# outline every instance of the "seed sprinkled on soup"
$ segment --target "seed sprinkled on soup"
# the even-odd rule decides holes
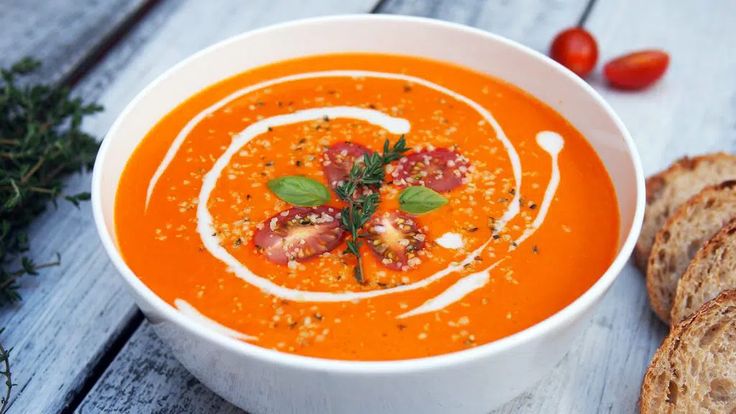
[[[372,54],[336,54],[289,60],[249,70],[198,92],[163,118],[146,136],[128,163],[119,184],[115,212],[116,237],[126,262],[149,288],[201,326],[255,345],[294,354],[346,360],[390,360],[431,356],[476,347],[520,331],[552,315],[577,298],[601,276],[613,260],[617,246],[619,222],[615,192],[604,165],[582,135],[552,108],[504,81],[454,65],[414,57]]]

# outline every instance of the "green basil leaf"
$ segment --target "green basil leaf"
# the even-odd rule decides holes
[[[400,209],[406,212],[414,214],[422,214],[436,209],[448,203],[448,199],[431,189],[423,186],[413,186],[407,188],[402,191],[399,197],[399,201]]]
[[[327,203],[330,199],[330,194],[328,189],[321,183],[313,179],[302,176],[284,176],[269,181],[267,185],[270,190],[279,198],[291,204],[298,206],[319,206]]]

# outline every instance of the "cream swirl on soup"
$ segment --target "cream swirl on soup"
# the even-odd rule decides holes
[[[451,65],[416,58],[365,54],[312,57],[256,69],[213,86],[185,102],[157,125],[137,150],[122,179],[116,211],[119,240],[126,261],[156,293],[261,346],[302,354],[345,359],[391,359],[432,355],[475,346],[525,328],[565,306],[594,282],[612,260],[617,240],[618,217],[613,189],[604,167],[582,136],[553,110],[509,84]],[[381,196],[377,211],[363,227],[360,238],[365,281],[354,280],[355,257],[344,252],[350,236],[343,225],[344,202],[335,192],[352,165],[403,135],[411,149],[386,165],[384,182],[367,190]],[[307,177],[330,190],[322,206],[300,207],[285,202],[267,188],[268,181],[285,176]],[[430,187],[448,202],[421,215],[400,210],[399,196],[407,187]],[[584,247],[588,253],[582,261],[573,261],[571,253]]]

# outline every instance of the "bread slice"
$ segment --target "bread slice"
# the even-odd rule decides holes
[[[736,220],[732,220],[698,250],[695,256],[678,282],[675,296],[669,319],[674,323],[681,321],[693,313],[706,302],[714,298],[722,291],[730,289],[736,289]]]
[[[645,272],[651,248],[657,233],[664,224],[672,212],[683,203],[706,186],[716,184],[731,179],[736,179],[736,156],[724,153],[714,153],[691,158],[683,158],[675,162],[667,169],[647,179],[646,184],[646,207],[642,230],[635,249],[635,262],[640,269]]]
[[[736,291],[730,290],[724,292],[714,299],[704,305],[689,318],[674,326],[655,354],[644,377],[639,404],[641,414],[668,413],[736,413]]]
[[[668,322],[678,281],[701,246],[716,233],[736,215],[736,181],[727,181],[717,185],[707,187],[679,207],[670,217],[656,236],[652,248],[647,269],[647,288],[652,308],[663,321]]]

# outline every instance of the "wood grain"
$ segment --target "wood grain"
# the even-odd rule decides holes
[[[483,29],[503,36],[545,53],[553,36],[564,28],[575,25],[588,3],[588,0],[571,0],[567,1],[539,0],[496,1],[464,0],[447,1],[437,0],[386,0],[377,12],[428,17],[465,24]]]
[[[21,291],[24,301],[16,306],[5,309],[0,317],[0,326],[7,327],[2,338],[4,344],[13,347],[12,355],[13,381],[17,385],[11,399],[11,413],[33,413],[58,412],[72,400],[92,368],[128,321],[135,315],[136,309],[117,279],[110,277],[114,271],[100,245],[92,222],[90,206],[86,202],[78,210],[69,203],[60,202],[58,209],[51,209],[36,221],[30,233],[33,244],[32,256],[39,262],[49,261],[58,251],[62,257],[61,266],[47,269],[35,278],[23,278]],[[70,194],[89,189],[89,176],[77,175],[67,183],[67,190]]]
[[[736,2],[725,0],[714,1],[704,8],[700,2],[662,0],[642,2],[631,0],[620,0],[616,2],[599,1],[591,14],[588,26],[599,39],[602,59],[608,59],[633,50],[651,48],[661,48],[669,52],[671,57],[670,67],[665,77],[650,89],[634,93],[617,91],[607,88],[599,75],[591,81],[618,113],[630,131],[640,151],[645,174],[650,174],[663,168],[679,157],[713,151],[736,151],[736,58],[733,45],[736,38]]]
[[[23,278],[21,291],[24,301],[15,306],[5,308],[0,315],[0,326],[7,327],[1,338],[5,345],[13,348],[11,359],[16,387],[11,398],[10,412],[27,413],[58,412],[71,401],[99,359],[137,312],[129,297],[119,294],[105,297],[97,293],[119,290],[119,283],[111,278],[99,278],[100,274],[110,273],[112,269],[101,248],[92,224],[90,207],[84,203],[79,210],[63,200],[56,209],[52,208],[36,221],[29,232],[33,247],[32,256],[39,264],[52,260],[57,252],[62,255],[62,266],[46,269],[36,278]],[[33,56],[44,64],[32,79],[50,82],[69,80],[92,55],[100,52],[132,17],[149,5],[147,0],[120,0],[88,2],[84,4],[68,0],[51,2],[34,0],[24,1],[17,0],[4,3],[0,15],[0,65],[10,64],[24,56]],[[71,194],[89,189],[89,176],[77,175],[67,182],[66,191]]]
[[[124,412],[131,407],[135,407],[135,412],[147,413],[152,412],[181,413],[240,413],[243,412],[213,393],[188,373],[184,367],[179,364],[166,345],[162,343],[148,323],[145,324],[134,334],[105,374],[79,408],[77,412],[83,414],[105,412]]]
[[[35,75],[35,79],[55,82],[69,77],[93,53],[104,44],[129,17],[148,5],[149,0],[102,0],[88,1],[83,4],[74,0],[11,0],[3,2],[0,17],[0,66],[6,66],[25,56],[31,56],[42,61],[43,65]]]

